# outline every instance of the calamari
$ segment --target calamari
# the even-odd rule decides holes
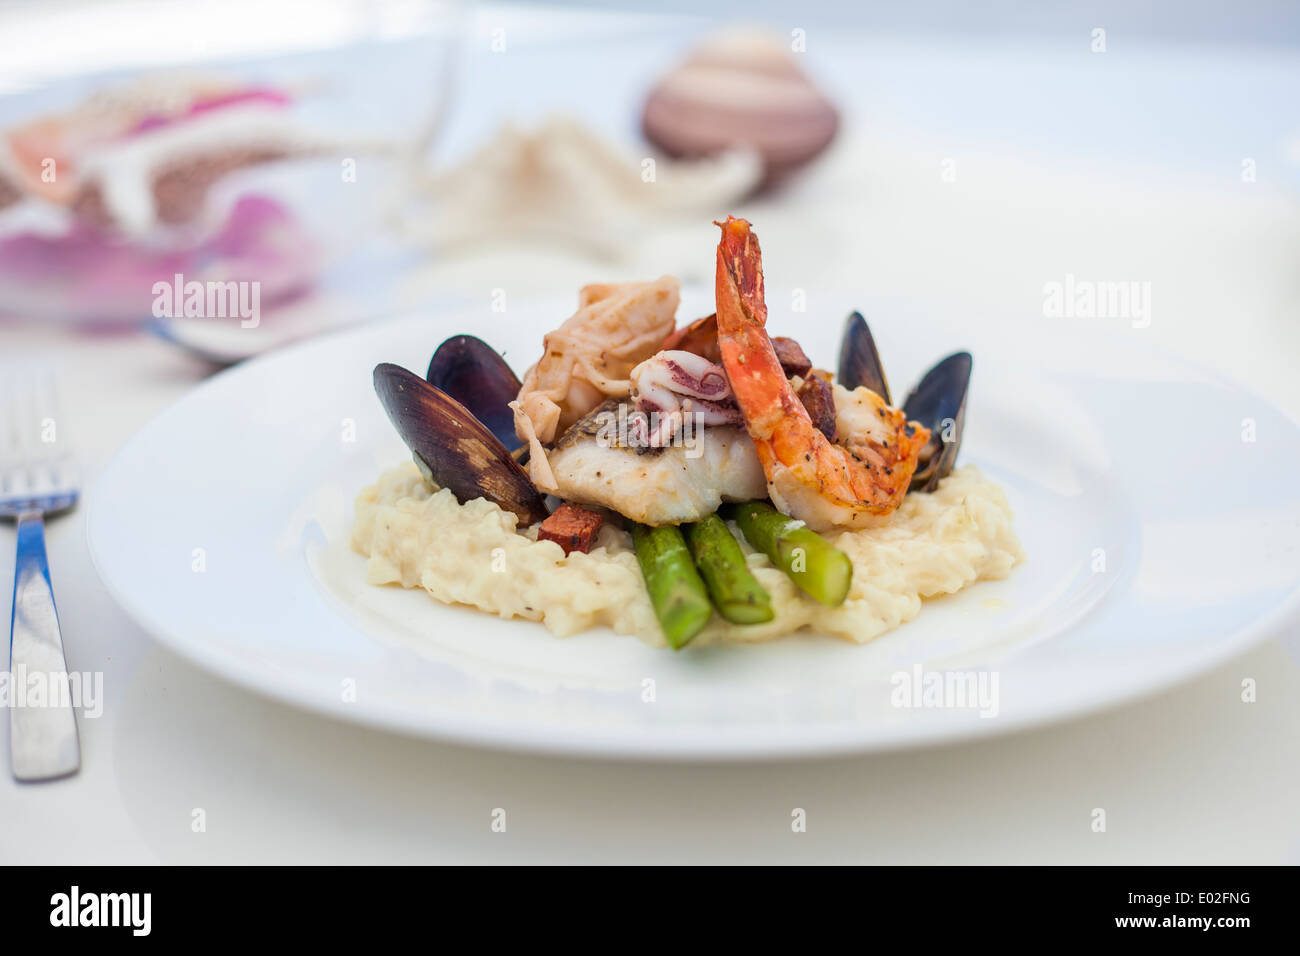
[[[529,470],[535,485],[546,491],[555,491],[555,480],[544,449],[569,427],[608,398],[628,398],[632,369],[657,351],[675,326],[675,313],[680,300],[679,283],[674,277],[666,276],[652,282],[634,282],[585,286],[581,291],[578,310],[557,329],[544,337],[542,358],[526,372],[518,398],[512,403],[517,437],[529,444]]]

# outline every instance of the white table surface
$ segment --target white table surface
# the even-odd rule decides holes
[[[82,509],[50,525],[49,548],[70,667],[104,672],[104,715],[81,721],[83,767],[77,777],[25,787],[0,774],[0,863],[292,862],[972,862],[1300,863],[1300,627],[1187,685],[1102,715],[987,742],[884,756],[720,767],[613,764],[492,753],[390,736],[306,715],[233,688],[159,648],[112,603],[89,566]],[[856,132],[783,200],[753,205],[775,282],[816,288],[858,268],[874,294],[922,297],[990,322],[1008,311],[1040,310],[1043,283],[1066,274],[1153,282],[1151,328],[1098,327],[1096,335],[1140,334],[1245,381],[1296,417],[1300,409],[1294,362],[1300,353],[1298,167],[1285,165],[1300,124],[1281,107],[1295,101],[1300,78],[1294,55],[1160,50],[1106,64],[1064,65],[1049,45],[1011,59],[995,48],[957,50],[879,38],[809,63],[837,90]],[[91,479],[135,428],[204,378],[204,366],[144,335],[82,336],[51,326],[0,326],[0,358],[53,356],[65,377],[69,421]],[[555,292],[595,278],[590,262],[502,253],[433,263],[409,277],[411,301],[437,294],[480,295],[510,274],[518,294]],[[501,77],[453,126],[452,144],[472,143],[506,110],[508,83]],[[1026,100],[1046,88],[1075,111],[1037,138],[1026,133]],[[1163,108],[1133,105],[1129,92],[1169,79],[1179,77]],[[0,579],[12,577],[12,528],[0,526]],[[1269,156],[1255,184],[1239,182],[1240,157]],[[662,38],[633,47],[649,64],[675,46]],[[631,125],[597,108],[587,117],[617,135]],[[488,7],[479,30],[519,15]],[[794,807],[808,811],[807,833],[790,832]],[[655,267],[639,258],[616,268],[630,277]],[[1258,702],[1240,701],[1242,679],[1257,680]],[[957,183],[940,181],[942,159],[956,159]],[[1106,808],[1108,832],[1091,832],[1091,812]],[[490,829],[493,809],[507,810],[507,832]],[[195,808],[206,811],[206,833],[190,828]],[[502,67],[475,54],[470,72]],[[639,61],[623,93],[644,80]],[[621,80],[596,95],[614,102]],[[517,111],[533,116],[548,107],[531,102]]]

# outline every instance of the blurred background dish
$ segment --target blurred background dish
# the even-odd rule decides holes
[[[637,156],[570,116],[553,115],[532,129],[522,129],[509,122],[459,164],[431,175],[423,190],[428,204],[412,204],[415,214],[409,218],[409,235],[429,241],[438,251],[451,254],[506,244],[559,244],[576,255],[612,262],[625,262],[647,236],[672,224],[707,222],[720,209],[728,208],[748,197],[764,176],[763,156],[744,140],[721,143],[705,157],[676,162]]]
[[[161,314],[154,307],[153,283],[184,275],[184,281],[257,283],[268,324],[281,307],[315,297],[345,296],[350,320],[387,309],[390,280],[404,250],[389,226],[413,173],[435,138],[455,81],[455,55],[465,12],[455,0],[328,0],[311,6],[243,3],[120,4],[121,17],[169,40],[137,62],[114,62],[112,50],[78,74],[43,76],[18,60],[0,83],[12,89],[0,99],[0,316],[105,326],[166,326],[188,316]],[[44,61],[87,62],[77,47],[82,32],[51,30]],[[95,16],[85,5],[60,4],[73,23]],[[344,319],[323,307],[321,329]]]

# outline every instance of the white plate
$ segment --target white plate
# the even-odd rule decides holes
[[[1004,582],[986,582],[927,605],[919,618],[863,647],[810,634],[757,646],[719,646],[673,654],[603,630],[558,640],[539,625],[439,605],[421,593],[361,584],[363,560],[344,547],[354,494],[384,468],[408,458],[371,390],[371,368],[390,360],[422,373],[435,346],[452,332],[473,331],[504,350],[517,369],[534,359],[540,339],[568,310],[512,305],[508,314],[406,319],[323,338],[221,373],[151,422],[124,447],[90,492],[89,538],[96,567],[118,602],[158,640],[200,666],[262,694],[335,717],[419,735],[512,749],[621,757],[714,759],[809,755],[886,749],[1005,732],[1101,708],[1195,675],[1273,634],[1300,606],[1300,500],[1295,479],[1300,461],[1300,430],[1265,400],[1143,346],[1139,329],[1086,335],[1047,320],[994,329],[945,327],[891,303],[870,303],[875,334],[898,394],[942,354],[966,346],[977,359],[962,459],[977,464],[1007,488],[1029,559]],[[917,668],[997,681],[997,715],[965,707],[895,707],[899,675]],[[794,331],[815,361],[833,366],[842,311],[817,324],[773,316],[774,332]]]

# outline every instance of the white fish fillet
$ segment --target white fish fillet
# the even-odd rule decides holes
[[[715,512],[723,501],[745,501],[767,497],[766,480],[753,443],[743,427],[717,426],[704,429],[694,437],[693,447],[675,446],[638,453],[635,449],[615,446],[593,434],[566,435],[548,457],[558,488],[557,495],[565,500],[608,508],[644,525],[664,525],[695,521]]]

